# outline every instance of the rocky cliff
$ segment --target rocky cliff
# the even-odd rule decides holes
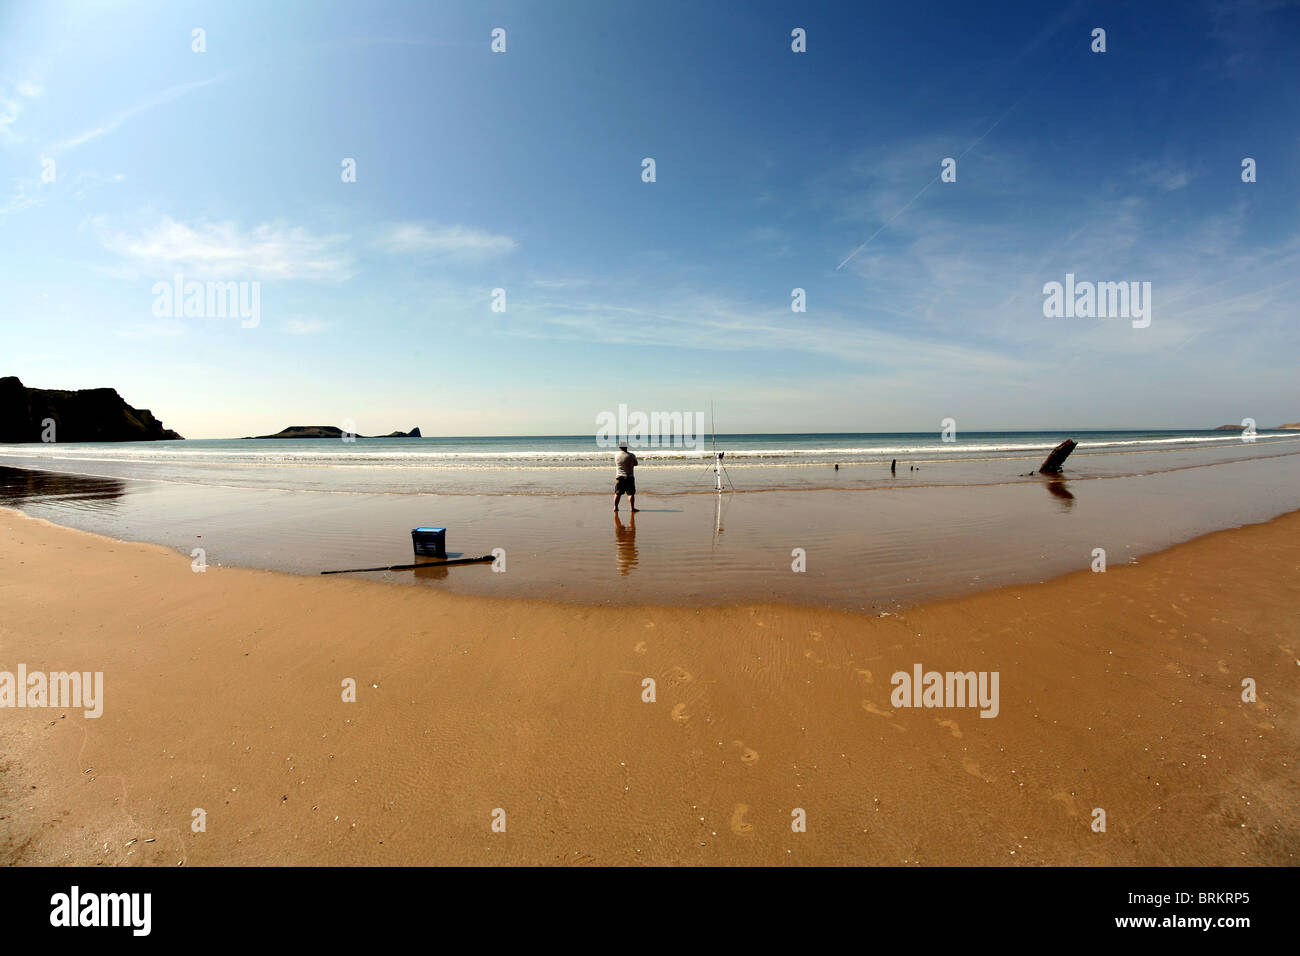
[[[102,388],[71,391],[67,390],[27,388],[16,376],[0,377],[0,442],[41,442],[49,432],[47,422],[53,421],[52,437],[55,442],[107,442],[169,440],[182,439],[180,435],[167,428],[146,409],[137,409],[127,404],[113,388]]]

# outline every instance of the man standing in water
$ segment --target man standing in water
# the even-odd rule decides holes
[[[639,512],[635,507],[635,496],[636,492],[634,474],[634,470],[638,462],[637,458],[627,450],[627,443],[620,443],[618,452],[616,456],[616,475],[614,512],[618,513],[621,496],[626,493],[628,495],[632,513]]]

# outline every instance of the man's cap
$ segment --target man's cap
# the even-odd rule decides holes
[[[621,442],[618,447],[622,450],[627,450],[628,446],[626,442]]]

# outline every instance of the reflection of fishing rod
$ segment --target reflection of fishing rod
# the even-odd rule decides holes
[[[434,568],[475,563],[491,562],[495,560],[494,555],[486,555],[481,557],[452,559],[447,561],[397,565],[378,567],[321,571],[321,575],[328,574],[353,573],[389,571]]]

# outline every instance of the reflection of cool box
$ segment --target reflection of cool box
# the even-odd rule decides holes
[[[415,555],[446,558],[446,529],[439,527],[422,527],[411,530],[412,540]]]

